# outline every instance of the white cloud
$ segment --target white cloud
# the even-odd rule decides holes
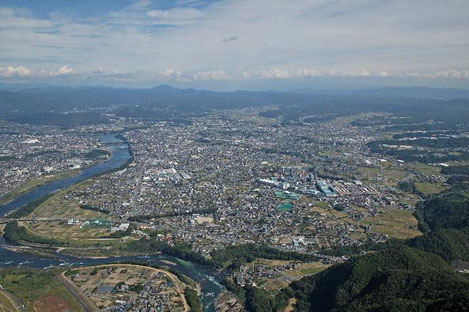
[[[443,3],[438,0],[427,0],[424,7],[419,0],[398,1],[394,0],[376,2],[371,0],[344,1],[308,0],[287,1],[281,0],[225,0],[202,6],[187,6],[198,1],[181,0],[169,9],[156,9],[150,0],[134,2],[126,8],[98,16],[71,17],[64,14],[51,14],[46,19],[24,9],[12,8],[0,8],[0,35],[2,46],[0,57],[6,66],[17,67],[17,59],[26,68],[40,67],[44,69],[22,74],[24,77],[38,75],[81,75],[57,67],[67,64],[85,75],[101,65],[110,71],[100,75],[122,77],[129,75],[147,78],[144,74],[170,80],[185,80],[260,79],[294,79],[313,77],[415,77],[435,79],[467,79],[469,44],[469,2],[456,0]],[[1,76],[20,76],[20,74],[7,74],[3,68]],[[166,72],[167,68],[177,68],[178,71]],[[214,67],[221,70],[211,71]]]
[[[35,13],[22,8],[0,8],[0,57],[3,65],[0,69],[0,77],[8,80],[33,78],[48,79],[102,79],[126,81],[168,81],[185,82],[221,80],[277,79],[279,84],[284,79],[309,79],[315,77],[353,78],[358,77],[395,77],[404,79],[439,80],[443,81],[469,79],[469,1],[448,1],[443,4],[438,0],[427,0],[424,7],[420,0],[399,1],[395,0],[384,1],[362,0],[351,1],[305,0],[288,1],[280,0],[226,0],[202,5],[196,0],[179,0],[169,9],[155,8],[155,1],[143,0],[134,2],[125,8],[97,16],[68,16],[65,9],[62,13],[51,13],[46,17],[37,17]]]
[[[57,70],[47,71],[43,69],[34,69],[23,66],[13,66],[1,67],[0,65],[0,76],[8,78],[14,78],[18,77],[22,78],[31,77],[51,77],[67,75],[76,74],[76,73],[71,67],[67,66],[62,66]]]
[[[55,76],[68,75],[77,73],[70,67],[68,66],[61,66],[58,70],[54,71],[52,71],[48,74],[51,76]]]
[[[410,72],[403,74],[408,77],[413,77],[431,79],[464,79],[469,78],[469,70],[444,70],[446,71],[430,72]]]
[[[230,77],[225,71],[221,70],[220,70],[215,71],[199,72],[198,72],[192,75],[192,79],[195,80],[226,80],[230,79]]]
[[[25,77],[30,76],[33,74],[33,70],[29,68],[23,66],[19,66],[15,67],[13,66],[1,67],[0,65],[0,76],[5,77]]]
[[[221,70],[198,72],[183,72],[168,68],[160,72],[140,71],[106,71],[102,65],[91,71],[76,71],[69,66],[62,66],[55,70],[49,70],[38,68],[32,68],[20,65],[21,66],[0,66],[0,80],[9,81],[33,81],[40,78],[42,82],[54,82],[57,78],[64,79],[68,82],[72,81],[88,83],[95,81],[102,83],[129,83],[134,85],[140,83],[151,85],[166,82],[179,84],[195,82],[226,81],[251,80],[255,81],[264,80],[275,80],[280,81],[284,80],[307,81],[312,78],[346,78],[363,77],[372,79],[378,84],[380,79],[388,78],[411,79],[421,81],[442,81],[463,83],[469,79],[469,70],[449,70],[430,72],[390,72],[382,71],[372,72],[365,69],[348,71],[305,69],[288,69],[274,68],[237,74]]]
[[[168,68],[161,72],[160,73],[159,75],[162,79],[167,80],[185,81],[189,79],[181,72],[177,71],[173,69]]]
[[[317,70],[313,69],[301,69],[296,71],[296,75],[299,77],[312,77],[321,76],[321,72]]]
[[[320,77],[358,77],[379,76],[381,77],[390,76],[390,74],[384,71],[373,73],[365,69],[353,71],[324,70],[308,69],[300,69],[292,71],[275,68],[265,71],[263,71],[256,76],[265,79],[285,79],[292,78],[299,79],[297,78]]]
[[[291,76],[288,70],[283,70],[279,68],[274,68],[269,70],[261,72],[260,75],[262,78],[271,79],[283,79],[291,77]]]

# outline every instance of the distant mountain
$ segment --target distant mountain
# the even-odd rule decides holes
[[[49,114],[43,118],[27,116],[31,114],[82,112],[99,109],[110,109],[119,116],[163,120],[192,116],[198,116],[214,110],[233,109],[264,106],[278,106],[280,111],[269,115],[281,117],[285,122],[297,120],[305,116],[315,116],[310,121],[323,121],[339,116],[370,112],[400,113],[406,116],[424,116],[428,119],[439,120],[445,118],[454,122],[465,120],[469,113],[469,91],[453,89],[405,88],[395,88],[355,91],[328,90],[324,91],[306,90],[291,92],[263,91],[247,91],[219,92],[191,89],[179,89],[166,85],[162,85],[149,89],[128,89],[99,86],[63,87],[52,86],[17,90],[0,90],[0,118],[14,118],[15,121],[28,120],[42,120],[47,123]],[[454,97],[463,97],[467,95],[466,99],[448,100]],[[432,96],[440,99],[424,99]]]
[[[469,90],[450,88],[445,89],[422,87],[413,87],[403,88],[396,87],[392,88],[385,88],[361,90],[305,90],[291,91],[296,93],[320,95],[360,96],[369,97],[392,98],[404,98],[427,99],[440,99],[447,100],[452,99],[469,98]]]
[[[46,88],[51,86],[47,84],[35,83],[12,83],[0,82],[0,90],[7,90],[11,91],[28,89],[33,88]]]
[[[183,90],[164,84],[158,86],[150,89],[154,91],[167,92],[175,92],[181,90]],[[191,90],[193,89],[188,89]]]

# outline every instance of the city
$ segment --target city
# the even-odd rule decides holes
[[[313,0],[181,0],[45,1],[0,0],[0,312],[423,312],[467,312],[469,308],[469,48],[469,2],[461,0],[353,1]]]

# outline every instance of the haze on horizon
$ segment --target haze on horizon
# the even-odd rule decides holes
[[[469,2],[464,0],[439,1],[397,0],[384,1],[366,0],[349,1],[309,0],[286,1],[276,0],[143,0],[139,1],[119,0],[69,2],[57,0],[32,1],[22,0],[0,0],[0,83],[31,83],[73,85],[102,85],[136,87],[146,87],[163,83],[181,87],[204,88],[218,90],[250,89],[355,88],[390,86],[421,86],[469,88]]]

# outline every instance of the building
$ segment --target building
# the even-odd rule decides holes
[[[337,194],[335,190],[332,185],[329,184],[324,181],[318,181],[317,180],[316,185],[321,192],[326,196],[330,197],[331,196],[336,196]]]

